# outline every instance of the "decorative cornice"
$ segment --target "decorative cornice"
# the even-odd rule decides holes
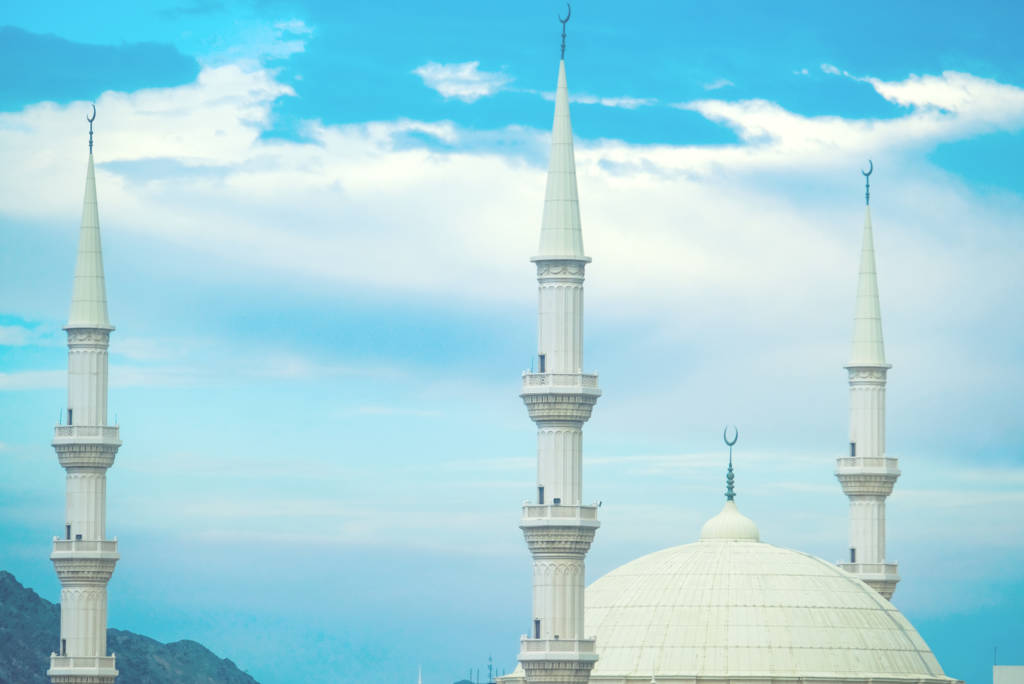
[[[598,524],[559,525],[545,524],[540,521],[533,525],[531,520],[523,519],[520,525],[531,553],[536,558],[575,556],[582,558],[590,548],[596,532]]]

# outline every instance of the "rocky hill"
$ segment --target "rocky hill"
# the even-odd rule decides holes
[[[0,571],[0,684],[50,684],[45,674],[49,664],[49,655],[56,647],[59,637],[60,608],[22,585],[8,572]],[[117,654],[118,684],[258,684],[252,677],[238,669],[232,661],[220,658],[200,644],[187,640],[164,644],[144,636],[116,629],[108,629],[108,651]]]

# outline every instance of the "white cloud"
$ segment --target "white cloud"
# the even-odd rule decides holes
[[[706,90],[717,90],[722,88],[731,86],[736,85],[731,81],[724,78],[720,78],[716,80],[706,84],[702,87]]]
[[[605,97],[584,93],[570,93],[570,102],[590,105],[594,104],[607,107],[634,110],[640,107],[651,106],[659,101],[655,98],[640,98],[628,96]],[[538,93],[546,100],[554,102],[555,93],[551,91]],[[538,91],[526,91],[536,93]]]
[[[983,199],[928,164],[922,151],[942,140],[961,139],[977,130],[1015,125],[1024,112],[1014,87],[963,75],[948,75],[872,85],[895,100],[915,103],[905,115],[880,121],[801,116],[770,102],[706,100],[683,105],[735,128],[742,142],[730,145],[636,145],[614,140],[576,141],[577,167],[587,248],[595,262],[588,272],[588,311],[609,326],[614,320],[650,331],[646,344],[664,345],[725,326],[735,340],[759,339],[757,355],[739,353],[740,341],[728,343],[736,355],[726,371],[734,379],[790,368],[794,352],[814,369],[834,361],[835,343],[843,348],[856,255],[862,178],[857,171],[870,153],[877,164],[882,215],[876,218],[887,321],[911,321],[915,329],[891,339],[930,339],[929,347],[907,351],[936,396],[977,396],[977,378],[1005,377],[1020,367],[1019,355],[965,354],[970,339],[963,330],[999,330],[1013,304],[1008,294],[1024,288],[1019,266],[1024,248],[1005,231],[1019,213],[1019,198]],[[204,68],[196,82],[179,88],[103,94],[98,103],[107,123],[97,137],[98,180],[105,241],[131,234],[147,243],[146,263],[181,278],[191,277],[189,260],[164,255],[168,246],[221,266],[233,281],[275,279],[281,290],[430,299],[451,307],[531,305],[522,270],[534,246],[546,179],[543,163],[529,164],[449,122],[393,121],[337,126],[308,122],[306,142],[262,138],[274,101],[292,93],[267,70],[228,66]],[[82,140],[66,122],[78,118],[86,105],[47,103],[0,115],[0,154],[19,161],[20,172],[0,186],[0,206],[8,219],[64,226],[80,212],[80,192],[39,194],[46,187],[81,188],[84,163],[70,165],[64,155],[39,155],[39,149],[74,149]],[[347,371],[343,361],[297,362],[283,357],[263,371],[284,380]],[[114,379],[127,384],[182,382],[158,369],[132,366]],[[685,381],[718,387],[723,367],[701,363]],[[543,150],[546,133],[511,127],[500,135]],[[0,289],[0,311],[22,306],[11,283]],[[961,302],[955,322],[934,301]],[[770,401],[770,377],[763,394],[752,394],[743,401]],[[156,163],[172,166],[175,173],[141,172]],[[163,361],[172,371],[187,364],[173,355]],[[671,405],[681,390],[666,389],[660,400]],[[33,382],[21,376],[2,380],[8,387]],[[822,318],[837,322],[820,330]],[[794,342],[794,329],[808,333]],[[924,102],[942,102],[942,112]]]
[[[28,344],[35,336],[32,331],[22,326],[12,325],[0,325],[0,346],[22,346]]]
[[[500,72],[487,72],[479,70],[479,61],[444,64],[429,62],[414,69],[413,73],[420,76],[426,86],[435,90],[447,99],[454,98],[470,104],[483,97],[491,96],[504,89],[507,84],[511,82],[512,78]]]
[[[300,19],[294,18],[287,21],[278,22],[273,26],[283,33],[288,33],[296,35],[313,35],[313,28],[308,26],[305,22]]]
[[[42,371],[22,371],[7,373],[0,373],[0,390],[6,391],[45,389],[57,388],[66,386],[66,372],[61,370],[44,370]]]

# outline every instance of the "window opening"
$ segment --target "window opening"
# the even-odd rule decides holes
[[[553,504],[558,505],[562,504],[561,503],[561,499],[557,497],[553,499]]]
[[[534,639],[540,639],[540,626],[541,622],[540,619],[534,619]]]
[[[856,549],[851,547],[850,550],[850,562],[852,563],[856,563]]]
[[[851,458],[856,457],[856,443],[851,441],[850,446],[850,456]]]
[[[66,525],[66,540],[70,540],[71,538],[71,524],[69,523],[67,524]]]
[[[546,354],[539,354],[538,358],[539,360],[539,373],[546,373]]]
[[[68,408],[67,411],[68,424],[70,427],[73,423],[72,420],[73,414],[73,410],[70,408]]]
[[[67,653],[67,643],[66,639],[62,639],[61,642],[61,655],[66,657]]]
[[[544,504],[544,486],[538,486],[538,503],[540,504]]]

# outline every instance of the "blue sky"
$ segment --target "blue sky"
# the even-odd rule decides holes
[[[110,624],[167,640],[193,637],[267,682],[412,681],[420,663],[428,684],[452,682],[493,655],[498,668],[511,668],[529,619],[529,557],[516,524],[533,484],[534,430],[516,394],[535,347],[535,280],[530,262],[539,226],[559,43],[558,3],[432,3],[430,16],[410,3],[197,2],[19,5],[0,10],[0,146],[5,162],[0,204],[0,565],[53,601],[59,594],[46,542],[62,526],[63,476],[48,441],[65,396],[63,322],[67,313],[87,152],[85,116],[96,101],[96,164],[113,335],[110,404],[125,443],[109,476],[109,533],[119,537],[123,559],[110,585]],[[720,506],[723,476],[722,424],[736,422],[738,500],[769,542],[838,560],[846,548],[846,502],[831,472],[847,441],[846,374],[863,208],[862,167],[873,158],[872,205],[890,378],[887,447],[904,472],[889,503],[888,549],[904,577],[894,599],[933,648],[947,672],[972,683],[989,681],[993,645],[1004,663],[1024,663],[1024,460],[1022,326],[1024,184],[1015,163],[1024,153],[1024,54],[1017,47],[1021,12],[1013,3],[785,3],[617,3],[580,0],[569,25],[567,61],[588,269],[586,351],[605,391],[585,432],[587,497],[603,501],[601,529],[588,561],[591,580],[643,553],[689,541]]]

